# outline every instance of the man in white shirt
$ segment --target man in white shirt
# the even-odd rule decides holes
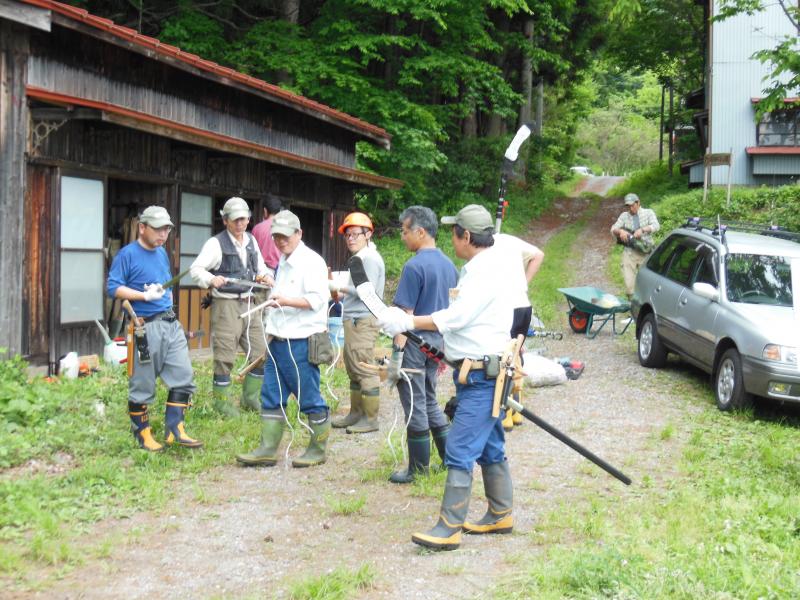
[[[320,393],[320,369],[309,354],[309,338],[327,339],[327,300],[329,296],[326,265],[322,257],[302,243],[302,232],[298,216],[284,209],[273,217],[272,235],[281,255],[271,297],[270,309],[265,321],[266,332],[269,336],[268,352],[261,395],[262,432],[260,446],[250,453],[237,455],[237,461],[246,465],[272,466],[276,464],[286,418],[286,406],[290,395],[294,395],[298,401],[301,412],[307,416],[311,439],[305,453],[291,462],[294,467],[308,467],[326,462],[326,448],[330,430],[329,408]]]
[[[246,232],[251,214],[248,205],[242,198],[232,197],[225,204],[221,213],[226,229],[205,242],[200,253],[190,267],[190,274],[199,287],[212,290],[211,319],[211,342],[214,358],[213,389],[213,407],[221,414],[232,417],[237,416],[239,411],[228,399],[231,381],[230,375],[239,347],[245,352],[250,361],[265,353],[264,333],[258,317],[239,318],[240,313],[247,311],[253,301],[253,288],[229,282],[229,278],[253,281],[271,280],[272,273],[266,266],[256,240],[252,234]],[[251,370],[246,376],[243,383],[241,407],[256,412],[260,407],[260,391],[263,379],[263,367]]]
[[[504,434],[500,418],[491,417],[496,379],[490,361],[484,361],[484,357],[502,355],[510,342],[509,332],[512,324],[514,283],[507,267],[508,255],[494,248],[493,221],[488,211],[480,205],[467,205],[455,217],[442,217],[441,223],[454,226],[452,240],[456,255],[467,261],[449,307],[427,316],[413,316],[397,307],[387,308],[379,323],[388,334],[393,335],[416,329],[434,330],[443,333],[446,358],[458,364],[469,358],[473,362],[463,381],[459,380],[459,368],[454,374],[458,405],[447,440],[445,462],[448,474],[438,522],[430,531],[411,535],[414,543],[436,549],[451,550],[460,546],[462,529],[468,533],[507,533],[513,530],[512,505],[513,488],[504,446]],[[481,465],[489,508],[484,517],[474,523],[466,522],[472,483],[472,472],[475,462]]]

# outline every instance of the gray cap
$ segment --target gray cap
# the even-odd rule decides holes
[[[641,202],[637,194],[633,193],[628,193],[624,198],[624,202],[626,206],[631,205],[637,202]]]
[[[297,231],[301,229],[299,219],[295,214],[288,210],[282,210],[273,217],[271,231],[273,235],[278,234],[288,236],[293,234]]]
[[[225,219],[232,220],[236,220],[244,217],[248,218],[251,216],[251,212],[245,200],[239,197],[232,197],[228,199],[219,214]]]
[[[167,226],[174,226],[172,222],[169,214],[165,208],[160,206],[148,206],[142,213],[139,218],[140,222],[151,226],[152,228],[157,229]]]
[[[474,234],[479,234],[488,233],[495,227],[491,215],[485,207],[475,204],[471,204],[464,207],[454,216],[445,216],[441,218],[441,223],[445,225],[458,225],[464,229]]]

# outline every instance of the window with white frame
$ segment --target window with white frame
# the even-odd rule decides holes
[[[786,109],[771,112],[764,115],[757,126],[757,138],[759,146],[800,146],[800,109]]]
[[[206,240],[211,237],[212,229],[212,212],[213,200],[211,196],[188,193],[181,193],[180,228],[180,272],[187,270],[196,258]],[[196,286],[193,280],[188,273],[180,282],[180,286]]]
[[[60,312],[62,324],[84,322],[103,318],[103,306],[105,271],[104,240],[104,183],[100,180],[65,176],[61,178],[60,245]]]

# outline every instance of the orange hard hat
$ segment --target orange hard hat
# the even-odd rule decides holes
[[[354,212],[347,215],[338,230],[339,234],[344,234],[347,228],[355,226],[360,227],[364,227],[374,232],[374,228],[371,220],[366,214],[359,212]]]

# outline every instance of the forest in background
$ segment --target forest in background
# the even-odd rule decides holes
[[[361,198],[362,207],[384,222],[406,205],[421,203],[442,211],[496,195],[497,174],[503,150],[520,123],[538,123],[520,162],[520,183],[549,184],[566,176],[569,166],[577,163],[615,174],[636,170],[657,159],[662,91],[671,86],[676,100],[674,127],[691,124],[688,114],[680,110],[680,98],[703,85],[704,7],[690,0],[75,0],[71,3],[193,53],[286,88],[387,129],[394,139],[389,153],[364,142],[358,148],[358,167],[403,180],[407,184],[397,192],[375,191]],[[681,159],[698,157],[700,149],[691,135],[680,144]],[[753,0],[727,0],[731,13],[752,8]]]

